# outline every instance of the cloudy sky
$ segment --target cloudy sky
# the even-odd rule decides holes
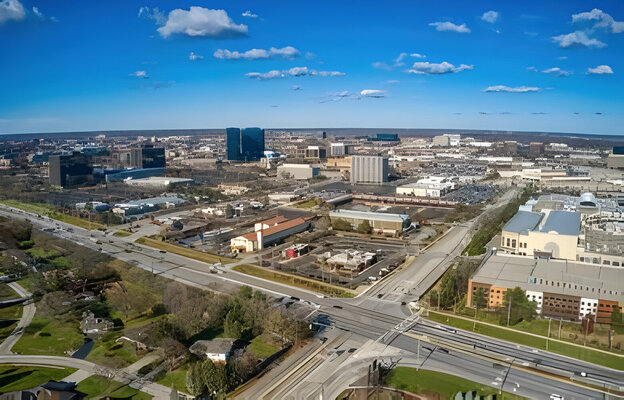
[[[0,133],[129,129],[216,128],[231,126],[292,127],[369,127],[531,130],[624,135],[624,1],[604,1],[440,2],[406,1],[330,1],[296,2],[182,1],[0,0]]]

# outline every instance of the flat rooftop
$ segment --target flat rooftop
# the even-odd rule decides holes
[[[624,280],[624,268],[562,260],[546,259],[536,259],[532,257],[502,254],[491,255],[482,265],[472,278],[474,282],[483,283],[501,287],[512,288],[517,286],[525,290],[541,292],[551,292],[580,297],[624,302],[624,289],[621,284]]]
[[[407,219],[409,219],[409,215],[403,214],[396,214],[362,211],[351,210],[343,209],[338,210],[330,211],[329,215],[340,218],[371,219],[380,221],[395,222],[402,222]]]

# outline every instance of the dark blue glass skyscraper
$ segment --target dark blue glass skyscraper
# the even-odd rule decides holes
[[[246,128],[242,129],[236,128],[226,128],[226,135],[227,159],[235,161],[258,161],[263,155],[265,147],[264,134],[264,130],[260,128]]]

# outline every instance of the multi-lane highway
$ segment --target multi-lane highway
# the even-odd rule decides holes
[[[319,294],[242,274],[224,267],[217,273],[212,273],[209,264],[135,244],[102,232],[85,230],[13,209],[1,209],[0,215],[28,218],[36,228],[54,230],[54,234],[166,277],[199,287],[227,292],[234,291],[241,283],[277,296],[294,296],[319,306],[319,312],[329,315],[335,328],[352,333],[364,339],[372,339],[385,347],[400,349],[405,365],[421,362],[423,368],[446,372],[492,386],[533,398],[547,398],[553,393],[576,399],[601,398],[620,398],[607,395],[597,388],[582,387],[568,378],[573,377],[579,381],[598,385],[623,385],[624,373],[551,353],[442,326],[414,318],[406,331],[387,333],[405,325],[404,321],[410,317],[410,311],[400,301],[416,299],[439,278],[461,247],[470,227],[463,225],[457,226],[410,264],[370,290],[366,294],[355,299],[328,298]],[[581,372],[587,374],[586,380],[577,375]],[[342,390],[351,382],[345,381]],[[290,395],[298,397],[291,389]]]

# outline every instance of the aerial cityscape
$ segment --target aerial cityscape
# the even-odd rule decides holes
[[[624,399],[624,77],[624,6],[620,1],[394,3],[357,2],[269,3],[152,1],[130,2],[0,0],[0,359],[0,400],[124,399],[147,400],[233,399],[447,400],[506,399]]]

